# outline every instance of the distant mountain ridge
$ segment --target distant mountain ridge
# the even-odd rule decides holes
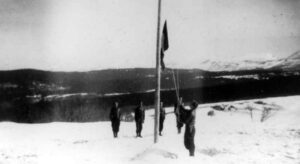
[[[155,74],[156,72],[154,68],[125,68],[123,69],[113,69],[99,70],[84,72],[56,72],[31,69],[25,69],[5,71],[0,71],[0,89],[7,91],[8,89],[12,96],[16,93],[19,95],[34,95],[38,94],[45,95],[57,94],[84,93],[113,94],[111,93],[135,93],[146,92],[155,88],[156,81]],[[227,79],[229,78],[236,79],[253,77],[255,79],[263,79],[266,73],[269,77],[273,74],[283,75],[291,71],[300,71],[300,51],[298,51],[286,58],[269,60],[264,61],[258,60],[244,60],[240,62],[230,62],[214,61],[208,60],[199,64],[199,69],[170,69],[168,68],[162,72],[161,85],[162,89],[166,90],[170,90],[174,89],[173,72],[174,70],[179,76],[180,89],[204,87],[218,85],[223,81],[221,80],[214,80],[212,79],[223,78]],[[8,95],[3,93],[2,96],[6,97]]]
[[[234,71],[255,70],[261,70],[259,69],[266,70],[280,70],[287,71],[296,70],[300,70],[300,51],[297,51],[291,55],[286,58],[277,59],[263,60],[251,60],[231,61],[219,61],[207,60],[203,62],[200,63],[199,68],[203,70],[216,72],[225,71]]]
[[[279,64],[276,65],[271,68],[273,69],[277,69],[289,71],[298,70],[300,70],[300,51],[298,51],[294,53],[288,57],[284,59],[281,59]]]

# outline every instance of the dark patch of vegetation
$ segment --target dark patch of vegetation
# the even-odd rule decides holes
[[[59,121],[77,122],[98,121],[108,120],[108,116],[111,106],[114,101],[118,101],[121,105],[122,111],[126,115],[131,113],[139,101],[143,101],[147,108],[153,107],[154,101],[154,92],[144,92],[155,88],[155,69],[135,69],[108,70],[85,72],[52,72],[33,70],[0,71],[0,120],[31,123]],[[299,71],[289,72],[266,70],[260,70],[229,72],[207,72],[200,70],[181,70],[175,70],[179,75],[180,95],[186,103],[196,100],[201,103],[205,103],[246,99],[280,96],[296,95],[300,93],[300,80]],[[172,70],[167,70],[162,75],[162,90],[161,97],[165,106],[172,106],[176,100],[176,96],[174,87]],[[77,95],[48,99],[49,95],[59,94],[82,93],[89,93],[86,95]],[[105,96],[108,93],[130,93],[121,95]],[[231,76],[240,78],[229,78],[223,76]],[[256,101],[259,104],[263,102]]]

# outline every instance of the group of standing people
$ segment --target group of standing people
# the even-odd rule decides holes
[[[185,123],[184,144],[185,146],[189,151],[190,156],[194,156],[195,148],[194,140],[195,132],[195,123],[196,109],[198,105],[197,101],[193,101],[190,106],[190,109],[185,108],[185,107],[182,101],[182,98],[180,98],[174,107],[174,111],[176,118],[176,124],[178,131],[178,133],[181,133],[181,129]],[[110,118],[114,137],[117,138],[119,130],[121,118],[121,114],[120,109],[118,102],[114,102],[112,109],[111,107]],[[143,124],[145,120],[145,110],[142,102],[141,101],[137,108],[135,108],[134,113],[134,117],[136,124],[136,137],[142,137],[141,133],[143,128]],[[166,112],[163,106],[163,102],[161,102],[160,105],[159,129],[159,135],[162,136],[163,127],[165,118]]]
[[[141,134],[142,128],[143,130],[143,125],[145,118],[145,111],[143,107],[143,103],[141,101],[140,104],[135,110],[135,114],[136,130],[136,137],[142,137]],[[165,118],[166,113],[164,108],[163,107],[163,103],[162,101],[160,105],[160,109],[159,126],[159,135],[162,136],[163,126]]]
[[[113,134],[116,139],[118,136],[119,129],[121,120],[121,115],[120,108],[118,104],[118,102],[115,102],[112,107],[110,113],[110,117]],[[134,117],[136,124],[136,137],[138,137],[142,138],[142,137],[141,133],[143,128],[143,124],[145,120],[145,110],[142,102],[141,101],[137,108],[135,108],[134,113]],[[159,135],[162,136],[163,126],[165,118],[166,113],[164,108],[163,106],[163,102],[161,102],[160,107],[159,127]]]

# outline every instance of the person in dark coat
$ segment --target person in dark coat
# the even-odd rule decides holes
[[[145,111],[143,105],[143,104],[141,101],[140,104],[135,110],[135,117],[136,127],[136,131],[137,137],[142,137],[141,134],[141,130],[142,132],[143,125],[145,118]]]
[[[195,148],[194,138],[196,130],[195,127],[196,107],[197,109],[198,104],[196,101],[192,101],[194,102],[190,105],[190,110],[185,109],[183,105],[180,105],[181,118],[185,124],[186,129],[185,127],[184,142],[185,148],[189,150],[189,152],[190,156],[194,156]]]
[[[112,108],[111,107],[110,117],[113,133],[115,138],[119,137],[118,136],[119,129],[121,118],[121,114],[120,109],[118,103],[119,102],[115,102]]]
[[[174,105],[174,113],[176,117],[176,125],[178,130],[178,134],[182,133],[181,132],[181,129],[183,126],[184,125],[183,122],[180,121],[179,114],[179,110],[180,102],[182,102],[182,98],[180,98],[179,100],[179,104],[177,101]]]
[[[163,106],[163,102],[161,102],[160,106],[160,110],[159,125],[159,135],[162,136],[162,133],[161,133],[163,129],[163,125],[164,123],[166,112],[165,113],[165,108]]]

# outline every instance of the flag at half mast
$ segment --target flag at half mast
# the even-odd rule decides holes
[[[167,21],[165,21],[162,33],[161,49],[161,67],[163,71],[165,69],[165,65],[163,60],[164,58],[164,51],[166,51],[169,47],[168,33],[167,28]]]

